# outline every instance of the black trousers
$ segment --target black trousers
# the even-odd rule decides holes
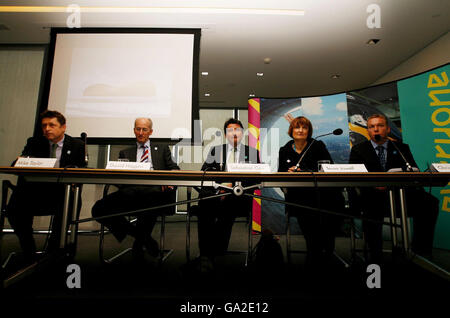
[[[244,196],[238,197],[230,195],[225,197],[205,200],[199,202],[198,221],[198,235],[200,255],[214,257],[212,256],[222,255],[227,251],[235,218],[239,216],[246,216],[251,217],[252,205],[252,198]]]
[[[423,255],[431,255],[433,243],[435,226],[439,210],[439,200],[419,187],[418,189],[406,189],[406,205],[408,217],[413,217],[413,234],[411,247],[414,252]],[[361,195],[363,215],[376,221],[382,222],[385,216],[390,216],[389,194],[388,191],[378,190],[372,188],[368,189],[362,188]],[[381,257],[382,253],[382,224],[367,222],[363,222],[363,228],[371,257],[376,259]],[[399,198],[397,189],[395,199],[397,208],[396,211],[400,211]],[[397,217],[401,217],[398,213]]]
[[[328,214],[292,206],[286,206],[287,215],[296,217],[306,242],[307,248],[308,262],[320,262],[323,256],[329,256],[334,252],[335,246],[335,237],[340,226],[342,219],[336,216]],[[289,189],[286,198],[286,202],[296,203],[301,205],[333,211],[342,212],[344,205],[344,199],[339,189],[325,188],[318,189],[308,188],[297,188],[293,189]]]
[[[47,248],[51,250],[58,248],[61,235],[62,215],[65,189],[64,185],[47,183],[34,183],[26,182],[20,177],[17,186],[12,194],[7,207],[7,216],[10,224],[18,237],[21,247],[26,258],[32,258],[36,250],[36,246],[33,236],[33,224],[34,216],[53,215],[52,231]],[[69,204],[69,209],[72,205],[73,195],[71,192]],[[69,219],[73,212],[69,210]],[[80,202],[78,214],[81,208],[81,199]]]
[[[106,196],[95,203],[92,209],[92,217],[99,217],[152,207],[173,202],[175,202],[175,191],[172,190],[163,192],[161,186],[127,186],[119,188],[119,190]],[[97,220],[108,228],[118,241],[122,241],[128,234],[136,238],[143,238],[151,234],[155,224],[158,215],[165,214],[174,214],[174,208],[167,208],[165,209],[158,209],[136,214],[136,225],[131,224],[125,216],[119,216]]]

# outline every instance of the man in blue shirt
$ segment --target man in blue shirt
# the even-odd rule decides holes
[[[408,171],[412,167],[418,167],[407,144],[391,141],[388,137],[390,130],[386,117],[380,114],[376,114],[369,117],[367,121],[367,129],[370,139],[354,146],[351,151],[349,163],[364,164],[369,172],[384,172],[396,168],[400,168],[404,171]],[[412,251],[425,257],[431,257],[435,226],[439,209],[439,201],[421,188],[408,188],[406,192],[407,209],[408,215],[414,217],[414,235],[412,241]],[[360,199],[362,211],[365,216],[381,223],[384,217],[389,214],[389,194],[386,187],[377,187],[373,188],[365,187],[360,189]],[[369,222],[363,222],[363,228],[369,248],[371,262],[376,263],[382,261],[382,224]]]

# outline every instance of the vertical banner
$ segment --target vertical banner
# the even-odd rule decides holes
[[[347,163],[350,151],[348,117],[346,93],[305,98],[275,99],[259,98],[260,124],[260,148],[261,162],[270,164],[272,172],[278,171],[278,161],[279,149],[292,139],[288,134],[288,129],[292,119],[299,116],[305,116],[311,120],[313,127],[313,137],[332,132],[335,128],[342,128],[343,134],[339,136],[332,135],[322,138],[335,163]],[[263,201],[261,206],[262,216],[262,228],[268,228],[278,234],[284,234],[286,230],[285,204]],[[262,188],[263,197],[270,197],[279,200],[284,200],[284,194],[281,188]],[[292,222],[291,234],[300,234],[300,229],[296,222]]]
[[[249,146],[254,148],[260,151],[260,98],[255,98],[248,101],[248,114]],[[257,198],[253,198],[253,212],[252,227],[253,231],[257,232],[261,232],[261,199]],[[261,191],[259,189],[254,191],[254,194],[261,196]]]
[[[447,65],[414,77],[407,79],[398,82],[398,91],[404,142],[409,144],[416,161],[422,171],[428,168],[431,163],[450,163],[450,87],[449,83],[450,65]],[[450,184],[443,188],[433,188],[431,193],[440,200],[440,211],[435,231],[434,247],[450,249],[450,195]]]

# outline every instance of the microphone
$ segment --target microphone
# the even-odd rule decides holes
[[[404,161],[406,165],[406,171],[414,171],[414,170],[410,164],[407,160],[406,158],[400,150],[398,146],[393,142],[391,142],[399,153]]]
[[[81,139],[82,139],[84,143],[85,159],[86,167],[88,164],[89,158],[87,148],[87,133],[83,132],[81,134]]]
[[[414,170],[401,151],[397,145],[393,142],[391,142],[396,149],[399,153],[406,165],[406,170],[409,171],[414,171]],[[377,135],[374,136],[375,141],[378,142],[381,140],[381,136],[377,134]]]
[[[296,166],[296,170],[298,170],[300,166],[300,164],[303,158],[314,142],[319,138],[333,134],[334,135],[341,135],[343,132],[343,130],[339,128],[337,128],[332,132],[324,134],[318,136],[314,139],[312,141],[308,147],[303,153],[301,157],[297,163]]]

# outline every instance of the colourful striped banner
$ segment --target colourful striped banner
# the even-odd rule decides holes
[[[249,146],[254,148],[260,151],[260,99],[258,98],[248,99],[248,114],[249,142]],[[261,232],[261,200],[254,197],[253,204],[253,213],[252,228],[254,232]],[[255,195],[261,195],[261,190],[255,190]]]

